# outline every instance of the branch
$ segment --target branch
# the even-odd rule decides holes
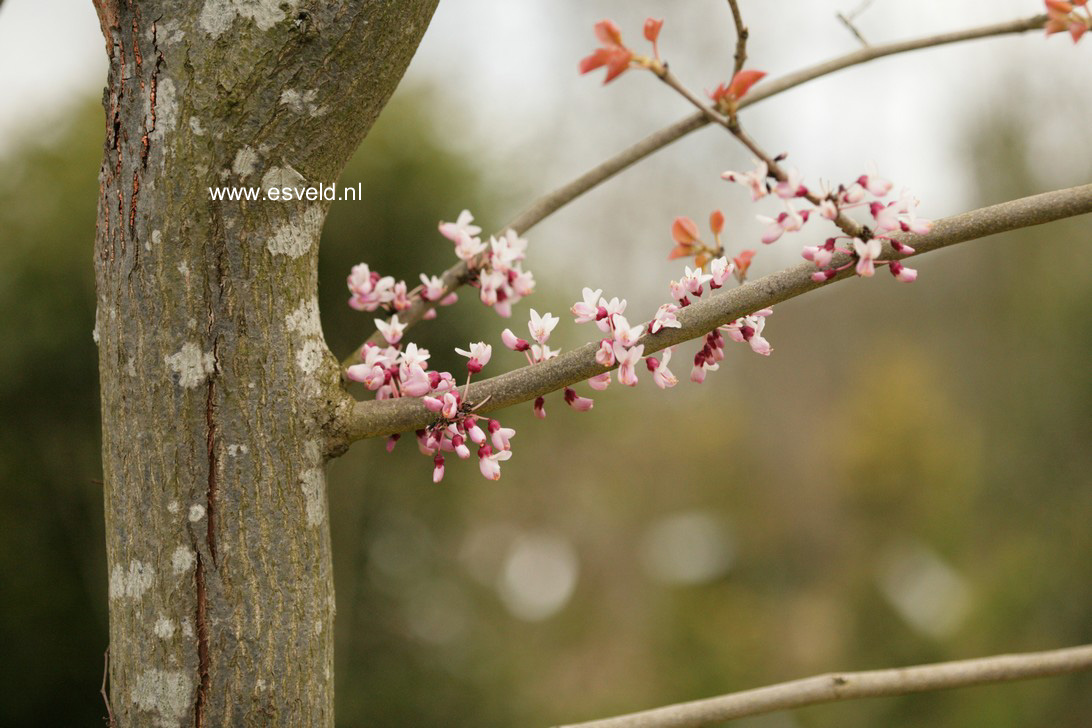
[[[832,673],[697,701],[688,702],[616,717],[568,725],[559,728],[685,728],[812,705],[858,698],[894,696],[977,685],[1029,679],[1072,673],[1092,669],[1092,644],[1043,652],[1006,655],[901,668],[845,673]]]
[[[759,310],[852,276],[852,268],[823,283],[813,281],[810,276],[816,269],[812,263],[802,263],[683,308],[676,314],[682,327],[664,329],[654,335],[645,334],[640,340],[646,356],[668,347],[702,336],[717,327]],[[1092,212],[1092,184],[1027,197],[938,220],[929,235],[891,236],[913,246],[920,254],[970,240]],[[533,399],[607,371],[595,361],[596,341],[565,353],[549,361],[522,368],[470,385],[467,402],[482,403],[477,412],[482,414]],[[436,419],[415,397],[378,401],[355,402],[349,411],[331,424],[330,449],[336,451],[359,439],[382,436],[424,428]],[[836,267],[849,262],[851,257],[839,253],[832,265]],[[899,258],[889,244],[885,244],[883,259]]]
[[[944,34],[864,48],[765,83],[752,90],[737,106],[741,109],[823,76],[885,56],[969,40],[1041,29],[1047,20],[1046,14]],[[541,197],[501,228],[502,232],[510,228],[523,235],[535,225],[570,202],[644,158],[710,123],[702,112],[698,112],[656,132],[566,184]],[[453,291],[468,280],[468,268],[463,261],[443,272],[442,277],[446,292]],[[407,311],[399,313],[400,321],[415,325],[432,305],[418,298]],[[359,362],[360,346],[341,362],[342,369]],[[373,333],[369,340],[379,344],[379,335]]]
[[[728,0],[736,32],[737,39],[734,60],[733,76],[741,71],[746,61],[747,55],[746,50],[746,46],[749,35],[749,31],[743,22],[738,2],[738,0]]]

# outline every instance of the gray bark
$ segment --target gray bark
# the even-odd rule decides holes
[[[346,407],[336,362],[323,342],[316,302],[317,245],[328,202],[211,202],[207,187],[214,185],[311,185],[332,183],[392,93],[427,27],[437,0],[302,2],[298,0],[95,0],[111,61],[105,97],[106,131],[95,260],[97,279],[104,480],[110,607],[110,701],[117,726],[333,725],[333,588],[324,473],[324,429],[334,409]]]

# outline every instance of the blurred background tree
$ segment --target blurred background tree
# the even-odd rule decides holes
[[[430,485],[428,465],[408,440],[388,456],[379,442],[364,443],[331,465],[330,494],[338,605],[337,638],[338,722],[347,726],[545,725],[724,692],[833,669],[863,669],[1092,641],[1091,450],[1092,264],[1079,252],[1088,241],[1087,220],[1079,219],[954,248],[922,260],[919,284],[859,280],[779,306],[768,331],[777,353],[767,360],[733,348],[723,369],[701,387],[606,392],[591,414],[579,415],[551,397],[545,424],[524,408],[504,416],[519,432],[519,448],[499,484],[482,481],[473,467],[451,466],[442,487]],[[98,691],[106,642],[105,591],[90,253],[102,128],[96,103],[69,112],[47,140],[0,161],[0,303],[7,329],[0,355],[0,454],[3,586],[0,631],[11,668],[1,685],[4,725],[96,725],[104,713]],[[447,266],[451,251],[434,226],[469,206],[488,229],[514,210],[512,189],[499,189],[437,125],[429,92],[402,90],[380,120],[340,182],[365,185],[364,200],[335,205],[322,238],[321,307],[328,343],[342,355],[368,331],[371,317],[348,309],[343,279],[356,261],[409,280]],[[821,707],[749,721],[750,726],[1082,726],[1092,712],[1088,677],[1072,676],[1029,683]],[[981,205],[1061,185],[1036,170],[1025,118],[989,108],[968,128],[965,161],[976,170]],[[525,306],[508,323],[466,300],[418,330],[442,367],[455,345],[527,319]],[[560,313],[577,297],[581,280],[544,278],[530,305]],[[675,210],[663,209],[664,228],[628,244],[633,255],[666,255],[666,230]],[[492,371],[521,363],[516,355],[498,351]],[[531,264],[552,242],[532,235]],[[663,288],[659,278],[632,286]],[[729,208],[730,221],[752,211]]]

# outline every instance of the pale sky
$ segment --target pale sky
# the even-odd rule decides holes
[[[698,92],[727,79],[734,44],[727,4],[721,0],[443,0],[406,79],[410,83],[426,83],[442,91],[453,143],[469,151],[498,179],[528,190],[528,199],[574,176],[659,127],[690,113],[690,107],[649,75],[631,72],[604,88],[601,72],[583,77],[575,71],[579,59],[594,49],[593,22],[608,16],[617,22],[632,47],[642,48],[641,26],[645,16],[666,17],[659,45],[677,75]],[[1068,81],[1058,69],[1091,67],[1092,39],[1075,47],[1067,38],[1034,34],[977,41],[888,59],[830,76],[748,109],[741,119],[769,152],[787,151],[808,180],[850,181],[874,164],[882,175],[916,192],[926,218],[964,210],[969,197],[957,142],[966,135],[966,119],[1002,100],[1042,107],[1042,133],[1032,140],[1045,168],[1071,172],[1073,153],[1063,137],[1086,126],[1090,83],[1074,75]],[[744,239],[755,232],[754,213],[772,211],[749,205],[746,195],[718,179],[721,171],[748,167],[750,158],[722,131],[708,128],[662,152],[533,230],[530,238],[567,259],[579,254],[609,287],[645,274],[674,275],[657,257],[619,260],[615,245],[667,245],[671,217],[681,213],[703,221],[716,206],[724,209]],[[40,121],[58,118],[66,102],[100,96],[107,64],[90,0],[6,0],[0,10],[0,152],[48,130]],[[749,67],[765,70],[773,77],[857,48],[857,41],[835,20],[835,12],[852,10],[860,0],[799,0],[776,3],[743,0],[742,7],[751,32]],[[878,43],[1033,15],[1043,9],[1040,0],[875,0],[856,22],[868,41]],[[1021,81],[1042,97],[1009,99]],[[788,263],[800,248],[795,242],[782,247]],[[504,222],[482,221],[487,230]]]

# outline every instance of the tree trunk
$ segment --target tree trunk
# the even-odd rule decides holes
[[[301,186],[332,184],[393,91],[427,26],[437,0],[380,1],[208,0],[193,2],[95,0],[111,60],[105,97],[106,133],[96,247],[103,456],[110,608],[110,703],[118,726],[329,726],[333,724],[333,587],[324,472],[324,425],[344,402],[336,363],[323,341],[316,300],[317,242],[329,202],[212,202],[207,188],[214,185]]]

